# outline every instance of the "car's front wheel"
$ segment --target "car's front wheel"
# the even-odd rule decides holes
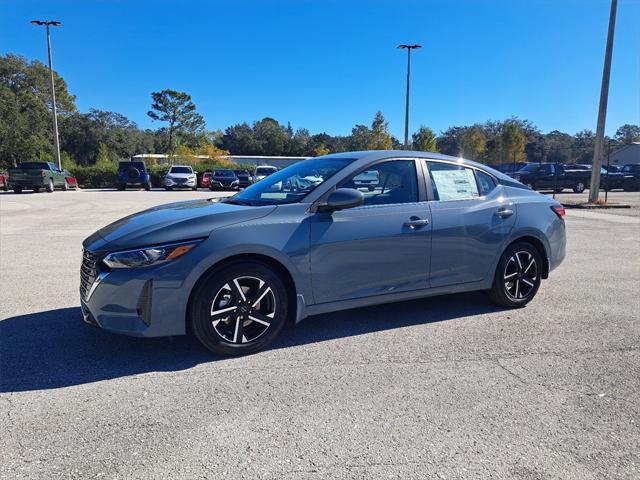
[[[503,254],[498,264],[492,287],[489,291],[490,298],[499,305],[512,308],[523,307],[533,299],[537,292],[541,283],[542,263],[541,255],[535,247],[529,243],[522,242],[511,245]]]
[[[46,186],[46,192],[51,193],[54,191],[54,184],[52,179],[49,179],[49,180]]]
[[[209,271],[199,283],[194,292],[190,303],[190,323],[193,333],[204,346],[214,353],[237,355],[254,353],[264,348],[273,341],[285,325],[288,313],[288,295],[284,284],[277,272],[264,263],[251,261],[242,261]]]

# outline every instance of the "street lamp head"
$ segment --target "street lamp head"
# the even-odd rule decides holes
[[[32,20],[30,23],[34,25],[43,26],[47,26],[52,25],[50,26],[60,27],[64,25],[61,22],[57,21],[48,21]]]
[[[404,49],[418,49],[422,47],[423,46],[416,44],[411,45],[403,44],[402,44],[397,46],[397,48]]]

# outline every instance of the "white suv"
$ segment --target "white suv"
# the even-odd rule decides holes
[[[193,190],[197,190],[197,172],[194,172],[192,167],[190,166],[173,165],[164,178],[164,188],[167,190],[171,190],[174,188],[189,188]]]

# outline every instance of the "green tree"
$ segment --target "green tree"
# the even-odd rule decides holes
[[[38,61],[28,62],[25,58],[11,54],[0,56],[0,163],[6,165],[14,164],[18,161],[50,157],[53,147],[51,128],[52,123],[48,67]],[[64,79],[54,72],[56,90],[58,114],[61,120],[76,110],[75,97],[70,94]]]
[[[501,162],[513,162],[526,160],[525,150],[526,138],[520,126],[517,121],[509,120],[505,122],[500,139],[501,157]]]
[[[434,152],[438,152],[437,143],[437,136],[433,130],[426,126],[420,126],[419,130],[412,134],[412,148],[413,150]]]
[[[393,144],[391,135],[388,130],[388,122],[386,122],[381,111],[378,111],[375,116],[371,128],[371,136],[368,148],[372,150],[390,150]]]
[[[361,151],[369,149],[370,144],[372,139],[372,133],[370,129],[365,125],[359,124],[353,127],[351,135],[349,139],[349,150],[356,151]]]
[[[109,165],[112,163],[107,145],[101,142],[98,147],[98,152],[97,156],[96,165],[104,166]]]
[[[472,127],[468,128],[463,137],[463,156],[466,158],[478,161],[482,160],[487,148],[486,147],[486,138],[482,128],[478,125],[473,125]]]
[[[258,145],[259,150],[258,153],[264,155],[271,155],[278,156],[283,155],[288,152],[291,140],[290,133],[279,122],[272,118],[266,117],[259,121],[254,123],[253,130],[253,135]]]
[[[153,92],[151,95],[153,100],[150,111],[146,114],[154,120],[168,123],[167,132],[168,153],[173,153],[175,146],[174,136],[182,136],[183,140],[194,141],[204,128],[205,123],[203,118],[200,114],[196,112],[196,106],[192,100],[190,95],[184,92],[180,92],[170,89],[166,89],[159,92]]]
[[[326,155],[330,153],[329,149],[323,144],[319,144],[314,150],[313,154],[315,154],[312,156],[319,156]]]
[[[623,144],[629,144],[635,142],[640,142],[640,125],[625,124],[618,129],[615,134],[615,140]]]
[[[462,156],[463,142],[467,127],[454,126],[441,133],[437,140],[437,147],[440,152],[448,155],[457,156]]]

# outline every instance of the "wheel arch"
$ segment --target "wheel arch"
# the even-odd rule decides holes
[[[528,243],[532,245],[539,253],[543,259],[542,271],[541,276],[543,279],[547,279],[549,275],[549,260],[550,260],[547,249],[542,241],[538,238],[534,236],[529,234],[525,234],[517,237],[508,243],[505,247],[502,253],[515,243]]]
[[[189,319],[194,292],[196,291],[207,274],[212,271],[238,262],[249,261],[253,261],[262,263],[274,269],[280,276],[290,294],[288,297],[288,308],[289,316],[288,321],[297,319],[297,295],[298,291],[293,276],[287,267],[277,259],[271,256],[259,253],[239,253],[223,258],[210,266],[200,274],[196,282],[192,285],[186,307],[185,323],[188,330],[189,326]]]

